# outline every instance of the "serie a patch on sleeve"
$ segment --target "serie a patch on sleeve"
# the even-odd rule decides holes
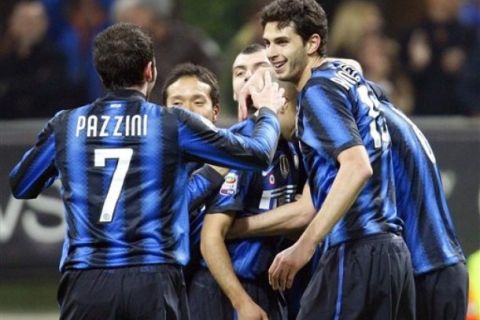
[[[221,187],[219,193],[224,196],[229,196],[234,195],[237,193],[238,181],[238,175],[234,172],[229,172],[225,177],[224,182]]]

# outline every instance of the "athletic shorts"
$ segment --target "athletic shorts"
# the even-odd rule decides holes
[[[188,295],[189,301],[190,315],[191,319],[198,320],[230,320],[237,319],[236,313],[231,303],[211,274],[207,269],[204,268],[195,273],[191,282]],[[270,320],[287,320],[286,303],[281,293],[273,290],[268,283],[266,278],[263,280],[244,280],[240,279],[242,286],[255,303],[257,303],[267,314]]]
[[[297,319],[330,319],[334,320],[343,319],[361,319],[378,320],[401,319],[410,320],[415,319],[415,289],[410,254],[402,238],[393,234],[380,234],[354,240],[329,248],[322,256],[316,271],[302,297],[300,311]]]
[[[454,265],[416,276],[415,279],[416,291],[417,319],[426,320],[466,320],[468,297],[468,276],[465,264],[462,262]]]
[[[58,290],[58,300],[60,307],[60,319],[65,320],[89,319],[94,320],[148,319],[163,320],[188,320],[189,316],[186,290],[181,267],[172,265],[152,265],[144,266],[104,269],[68,270],[63,273]]]

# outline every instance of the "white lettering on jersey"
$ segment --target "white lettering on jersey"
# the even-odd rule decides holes
[[[112,136],[116,137],[129,136],[135,136],[139,137],[148,135],[148,115],[118,116],[111,117],[106,115],[101,115],[100,118],[94,114],[89,116],[79,116],[77,120],[76,131],[76,137],[78,137],[82,134],[84,134],[88,137],[108,137]]]

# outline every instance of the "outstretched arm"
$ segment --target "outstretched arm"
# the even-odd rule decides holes
[[[14,167],[9,176],[11,189],[14,196],[19,199],[29,199],[36,198],[41,192],[52,184],[58,175],[58,171],[54,164],[55,156],[55,139],[50,121],[38,136],[36,144],[29,150],[25,154],[19,163]]]

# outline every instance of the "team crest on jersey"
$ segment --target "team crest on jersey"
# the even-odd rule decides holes
[[[228,196],[233,195],[237,193],[238,178],[237,174],[233,172],[229,172],[225,177],[224,182],[221,187],[219,192],[221,195]]]
[[[275,185],[275,179],[274,174],[270,174],[269,179],[269,183],[273,185],[274,183]]]
[[[285,155],[281,155],[280,158],[279,165],[281,174],[284,179],[286,179],[288,176],[290,168],[289,167],[289,163],[288,159]]]

